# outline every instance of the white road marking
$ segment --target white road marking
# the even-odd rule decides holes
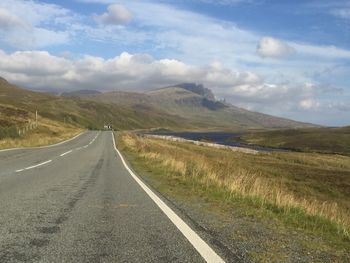
[[[83,132],[68,140],[58,143],[54,145],[45,146],[41,147],[23,148],[16,148],[4,150],[0,150],[0,152],[4,151],[8,151],[18,149],[29,149],[42,148],[46,148],[56,146],[65,143],[74,139],[86,132]],[[26,168],[16,170],[15,172],[18,173],[27,170],[35,168],[46,164],[52,162],[52,160],[48,160],[48,161],[43,162],[36,165],[31,166]],[[72,150],[67,151],[67,152],[60,154],[60,157],[62,157],[74,151]],[[87,148],[88,146],[89,145],[84,145],[86,146],[79,147],[74,150],[79,150],[83,148]],[[95,140],[98,136],[100,133],[99,131],[98,133],[90,143],[90,144],[95,141]]]
[[[70,150],[60,155],[60,157],[62,157],[72,152],[74,150]]]
[[[91,140],[93,141],[90,141],[88,145],[90,145],[96,140],[100,133],[99,131],[98,134]]]
[[[23,169],[26,170],[27,170],[35,168],[46,164],[52,162],[52,160],[48,160],[48,161],[43,162],[36,165],[25,168]]]
[[[112,133],[113,142],[115,151],[117,152],[122,161],[122,162],[126,169],[133,178],[147,194],[173,223],[187,239],[204,259],[207,262],[224,262],[224,260],[218,255],[216,253],[202,238],[198,236],[198,234],[189,227],[178,215],[169,207],[149,188],[142,182],[128,166],[119,150],[118,150],[116,146],[113,131]]]

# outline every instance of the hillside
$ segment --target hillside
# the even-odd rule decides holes
[[[301,151],[314,152],[337,153],[350,155],[350,126],[346,127],[340,128],[320,128],[298,129],[257,132],[252,132],[244,135],[240,138],[243,142],[272,147],[283,148]]]
[[[162,127],[177,127],[181,122],[184,126],[187,123],[181,118],[164,113],[155,111],[151,111],[145,108],[136,110],[114,104],[113,105],[99,102],[88,101],[75,97],[65,98],[67,97],[60,97],[44,93],[35,92],[19,88],[9,83],[5,80],[1,78],[0,83],[0,126],[6,126],[17,125],[23,123],[27,123],[29,119],[33,119],[33,115],[37,109],[40,116],[57,122],[64,122],[87,128],[101,128],[105,122],[113,124],[114,128],[119,129],[132,129]]]
[[[91,95],[100,94],[101,92],[94,90],[76,90],[78,91],[64,92],[60,94],[63,97],[78,97],[84,95]]]
[[[148,109],[178,116],[186,120],[194,126],[209,129],[233,129],[237,130],[242,129],[279,128],[290,128],[313,127],[314,125],[298,122],[265,114],[250,111],[216,100],[212,92],[201,85],[187,83],[174,86],[158,89],[146,92],[133,92],[117,91],[91,95],[82,95],[81,98],[87,99],[93,101],[122,105],[134,109]]]

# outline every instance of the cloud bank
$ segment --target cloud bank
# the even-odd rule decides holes
[[[147,54],[131,54],[124,52],[114,58],[106,59],[87,55],[75,60],[52,55],[46,51],[19,51],[12,53],[7,53],[0,50],[0,75],[18,84],[32,88],[41,89],[69,90],[74,89],[98,89],[102,91],[108,91],[116,89],[141,90],[154,88],[184,82],[202,82],[218,90],[225,90],[227,87],[261,82],[260,77],[250,72],[240,72],[224,68],[218,63],[206,66],[195,66],[173,59],[161,59],[157,60]]]

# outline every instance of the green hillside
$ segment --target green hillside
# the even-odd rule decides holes
[[[290,149],[302,151],[307,151],[345,154],[350,155],[350,126],[346,127],[340,128],[321,128],[299,129],[280,130],[274,131],[254,132],[243,135],[240,139],[245,142],[265,146]]]
[[[4,80],[0,80],[0,107],[1,111],[0,120],[0,125],[5,126],[16,125],[28,122],[29,116],[33,116],[34,112],[37,110],[40,116],[56,121],[70,123],[81,127],[90,128],[102,128],[104,123],[112,123],[115,129],[132,129],[162,127],[176,127],[181,124],[186,125],[185,121],[178,117],[164,113],[150,110],[146,108],[140,109],[133,109],[114,104],[110,104],[83,100],[76,97],[70,98],[55,96],[43,93],[39,93],[19,88],[11,84]],[[13,115],[13,111],[18,112]]]

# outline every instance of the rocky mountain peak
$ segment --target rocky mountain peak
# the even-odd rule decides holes
[[[184,89],[200,95],[210,100],[215,100],[215,97],[213,93],[210,89],[206,88],[201,84],[191,83],[184,83],[180,84],[174,86],[176,87],[182,88]]]

